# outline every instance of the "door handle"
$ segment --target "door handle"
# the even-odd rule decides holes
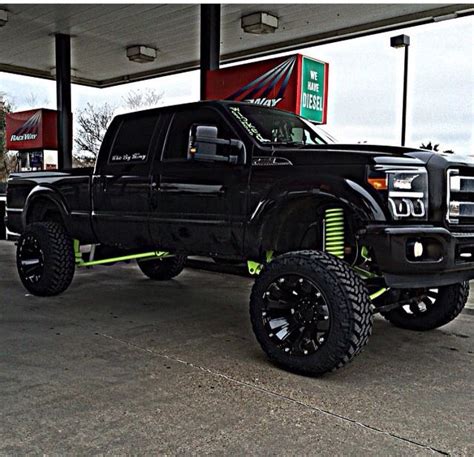
[[[157,182],[154,177],[150,184],[150,189],[149,200],[151,209],[155,211],[158,206],[158,197],[157,193],[159,190],[158,182]]]
[[[153,194],[160,192],[163,192],[163,190],[161,186],[156,182],[152,182],[151,185],[151,190]]]
[[[200,194],[226,194],[226,189],[224,186],[216,184],[193,184],[176,182],[174,183],[162,183],[157,189],[158,192],[174,193],[193,194],[195,195]]]

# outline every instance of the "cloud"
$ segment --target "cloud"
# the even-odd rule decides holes
[[[304,53],[329,62],[330,67],[328,128],[334,135],[352,141],[364,139],[370,142],[397,143],[400,137],[403,81],[403,51],[389,47],[389,38],[395,34],[407,33],[411,38],[409,53],[408,104],[407,123],[407,142],[419,146],[419,139],[429,140],[436,137],[438,142],[453,145],[458,149],[473,151],[473,124],[474,80],[473,63],[474,19],[470,17],[406,29],[308,49]]]

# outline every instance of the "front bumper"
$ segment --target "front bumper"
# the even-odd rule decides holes
[[[386,282],[389,287],[402,288],[433,287],[459,283],[474,278],[474,233],[453,233],[443,227],[425,226],[382,226],[374,225],[368,227],[360,237],[362,244],[371,247],[378,266],[384,276]],[[419,243],[416,250],[414,249],[415,243]]]

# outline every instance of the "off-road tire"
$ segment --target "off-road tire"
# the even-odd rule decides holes
[[[298,251],[281,255],[266,265],[256,280],[252,290],[250,301],[250,316],[253,329],[257,339],[270,360],[287,370],[305,375],[318,376],[346,365],[361,351],[367,342],[372,330],[372,315],[371,304],[366,286],[347,264],[333,256],[319,251]],[[325,296],[330,317],[330,325],[325,343],[311,355],[292,355],[281,350],[269,336],[262,317],[266,290],[272,283],[287,274],[304,277],[316,284],[320,291]]]
[[[454,320],[463,309],[467,301],[469,294],[469,282],[464,282],[458,284],[450,285],[437,288],[439,292],[435,301],[426,310],[417,315],[410,313],[403,307],[396,308],[386,312],[381,312],[382,316],[394,325],[404,329],[419,331],[428,331],[442,326]]]
[[[39,296],[52,296],[60,294],[68,288],[73,278],[75,269],[75,261],[73,243],[62,224],[54,222],[36,222],[28,225],[19,238],[17,246],[17,269],[21,280],[26,289],[33,294]],[[30,257],[30,261],[36,262],[32,253],[36,249],[38,253],[38,274],[32,275],[29,267],[25,265]]]
[[[183,271],[186,259],[186,256],[182,256],[176,255],[176,256],[164,258],[163,259],[137,260],[137,263],[140,269],[148,278],[160,281],[169,280],[179,275]]]

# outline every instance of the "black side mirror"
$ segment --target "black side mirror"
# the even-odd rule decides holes
[[[218,128],[215,126],[196,126],[195,130],[194,145],[197,149],[196,154],[204,155],[209,156],[215,156],[217,153],[217,143],[213,142],[218,138]]]
[[[218,162],[224,162],[236,164],[246,162],[246,150],[245,145],[242,141],[233,139],[230,140],[218,138],[218,130],[216,126],[196,125],[191,127],[188,154],[188,160],[192,160]],[[221,155],[217,154],[217,145],[228,146],[236,149],[238,155]]]

